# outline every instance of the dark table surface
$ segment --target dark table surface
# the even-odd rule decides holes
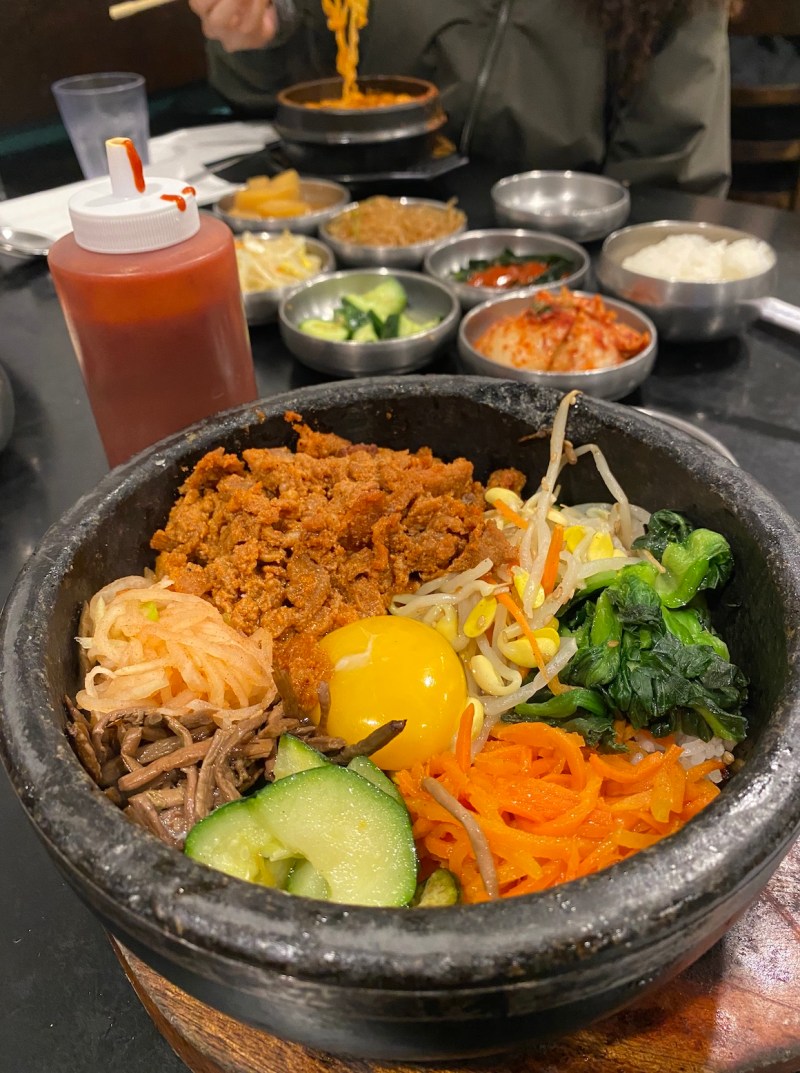
[[[63,881],[38,842],[4,775],[0,775],[0,839],[5,863],[0,870],[0,1073],[105,1073],[110,1066],[131,1073],[177,1073],[186,1069],[158,1034],[126,980],[101,927]],[[0,257],[0,361],[11,379],[17,412],[12,439],[0,457],[0,598],[5,598],[16,575],[47,527],[108,469],[48,272],[44,263],[14,264]],[[689,420],[721,440],[794,516],[800,516],[800,338],[759,323],[741,338],[713,344],[661,348],[654,375],[626,402],[662,410]],[[779,253],[778,297],[800,305],[800,216],[754,206],[655,190],[634,193],[631,223],[668,217],[719,222],[743,228],[771,242]],[[287,353],[274,326],[252,330],[252,340],[259,387],[264,396],[318,382],[323,378],[297,364]],[[405,185],[401,192],[439,197],[457,195],[473,226],[491,226],[490,171],[471,165],[424,186]],[[25,167],[3,164],[8,194],[36,189],[36,182],[25,183]],[[447,353],[430,372],[458,371],[455,355]],[[259,169],[252,167],[229,177],[240,178]]]

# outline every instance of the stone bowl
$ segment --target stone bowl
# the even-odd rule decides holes
[[[76,759],[64,733],[63,694],[74,694],[78,673],[74,639],[80,605],[102,584],[150,564],[149,537],[163,522],[189,467],[215,445],[231,450],[291,442],[283,411],[297,410],[315,427],[397,448],[427,445],[444,457],[469,456],[483,479],[498,466],[517,465],[536,482],[546,466],[548,440],[538,434],[551,424],[560,393],[517,383],[468,377],[416,376],[334,383],[295,391],[216,416],[164,441],[111,473],[49,530],[18,579],[3,614],[0,748],[20,801],[54,862],[105,926],[145,962],[192,995],[226,1013],[317,1049],[390,1061],[448,1060],[501,1051],[580,1028],[668,981],[711,946],[759,892],[785,854],[800,824],[800,680],[796,625],[800,611],[800,549],[795,523],[752,478],[696,441],[621,405],[581,396],[571,412],[568,434],[573,443],[598,442],[631,499],[650,509],[669,505],[728,535],[738,567],[714,617],[751,681],[751,739],[744,765],[715,801],[677,834],[615,867],[544,893],[481,905],[419,910],[356,908],[294,897],[233,879],[192,861],[131,824],[93,784]],[[604,492],[590,464],[566,469],[562,489],[565,501],[597,500]]]

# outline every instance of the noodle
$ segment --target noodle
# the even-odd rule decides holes
[[[360,202],[329,222],[327,228],[330,235],[341,241],[372,247],[404,247],[448,236],[466,224],[465,214],[451,201],[441,207],[425,204],[405,204],[400,200],[378,195]]]
[[[369,0],[321,0],[323,12],[326,16],[329,29],[334,33],[337,47],[336,69],[343,81],[342,98],[338,103],[349,107],[352,99],[359,94],[356,85],[359,56],[359,31],[367,25]],[[325,102],[320,102],[323,107]]]
[[[322,9],[327,19],[328,28],[334,33],[337,48],[336,69],[343,82],[341,98],[325,98],[317,102],[307,102],[306,106],[313,108],[370,108],[390,106],[411,101],[413,97],[409,94],[374,91],[362,92],[357,85],[357,71],[359,60],[359,32],[367,25],[369,0],[321,0]]]

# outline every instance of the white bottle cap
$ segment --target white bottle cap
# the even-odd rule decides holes
[[[110,182],[105,178],[84,187],[73,195],[68,205],[75,241],[85,250],[102,253],[134,253],[152,251],[175,245],[192,237],[199,230],[200,220],[194,189],[184,181],[165,178],[143,177],[140,158],[129,138],[113,138],[106,142]]]

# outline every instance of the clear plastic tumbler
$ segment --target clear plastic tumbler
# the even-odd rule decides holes
[[[51,86],[60,113],[85,178],[95,178],[107,174],[105,143],[111,137],[127,137],[132,140],[144,162],[148,164],[149,117],[144,77],[138,74],[122,72],[111,72],[81,75],[59,80]]]

